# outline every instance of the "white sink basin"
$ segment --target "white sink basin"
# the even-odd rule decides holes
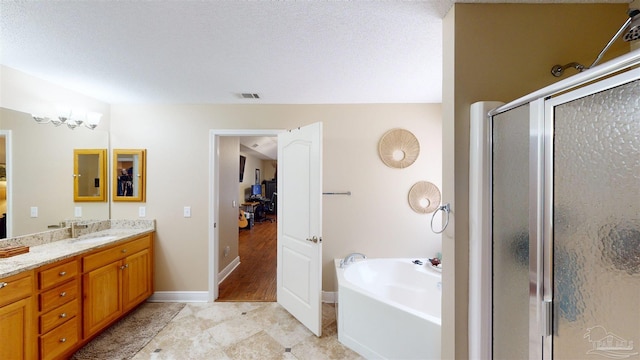
[[[105,236],[94,237],[82,238],[71,241],[75,244],[82,244],[93,243],[112,240],[116,238],[118,236],[112,235],[103,235]]]

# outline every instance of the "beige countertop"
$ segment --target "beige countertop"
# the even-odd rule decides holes
[[[71,238],[69,228],[29,235],[0,241],[0,247],[18,245],[30,246],[29,252],[11,257],[0,259],[0,278],[8,277],[13,275],[61,260],[126,241],[155,231],[155,220],[147,221],[106,221],[110,224],[92,228],[82,233],[76,238]]]

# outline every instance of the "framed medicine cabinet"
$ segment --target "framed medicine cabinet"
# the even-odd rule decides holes
[[[113,164],[113,201],[145,202],[145,198],[146,188],[146,149],[114,149],[112,162]]]
[[[107,172],[106,159],[107,149],[74,149],[74,171],[73,176],[74,180],[74,202],[104,202],[107,200],[106,191],[106,176]]]

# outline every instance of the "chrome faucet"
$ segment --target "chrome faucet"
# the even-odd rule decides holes
[[[77,230],[80,229],[87,229],[88,227],[88,225],[86,224],[82,225],[75,223],[77,222],[72,222],[71,225],[71,236],[72,238],[76,238],[77,236]]]
[[[355,257],[358,256],[362,257],[362,259],[366,259],[367,258],[366,255],[365,255],[361,253],[352,253],[348,255],[345,258],[340,261],[340,267],[342,268],[347,265],[355,261]]]

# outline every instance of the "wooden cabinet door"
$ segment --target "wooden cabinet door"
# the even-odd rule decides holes
[[[0,346],[0,359],[31,359],[34,357],[32,353],[33,348],[32,329],[32,320],[33,316],[32,309],[32,298],[26,298],[1,307],[0,308],[0,338],[2,342]]]
[[[91,271],[83,275],[83,334],[85,338],[93,334],[112,321],[119,317],[122,314],[121,287],[123,267],[121,260]]]
[[[125,312],[143,301],[151,295],[152,288],[151,279],[151,257],[149,249],[145,249],[134,254],[124,259],[123,282],[123,307]]]

